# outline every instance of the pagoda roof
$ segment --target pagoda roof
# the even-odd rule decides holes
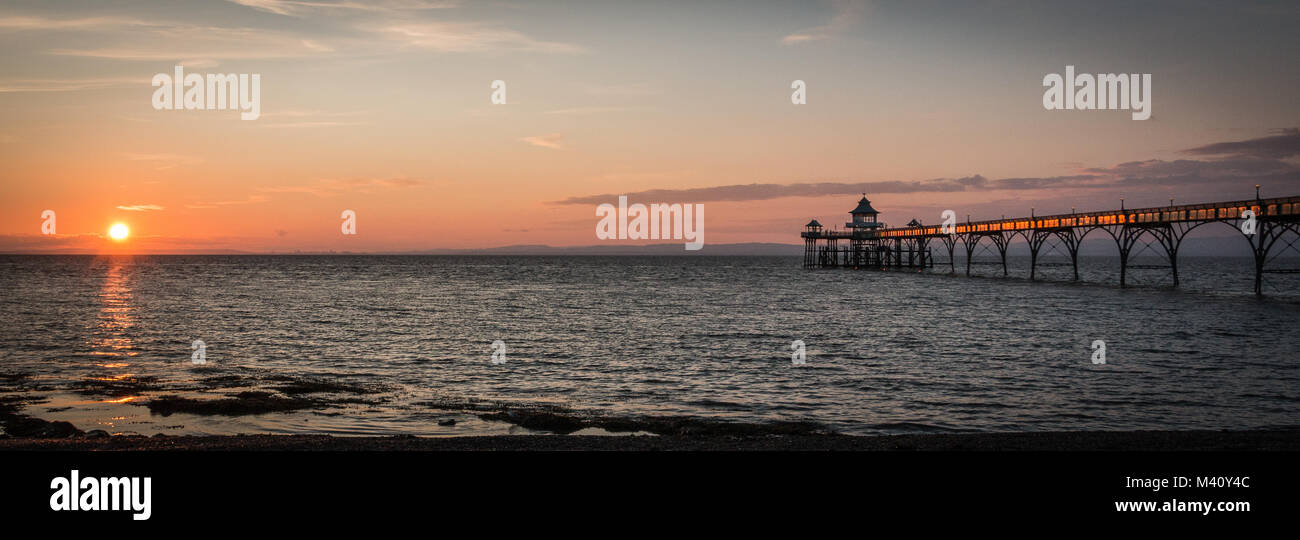
[[[858,203],[858,206],[849,213],[853,214],[880,214],[871,205],[869,200],[864,195]]]

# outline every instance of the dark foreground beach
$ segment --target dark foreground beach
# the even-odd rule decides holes
[[[840,434],[814,423],[798,422],[739,423],[684,417],[607,417],[579,415],[552,409],[489,409],[477,411],[479,417],[516,425],[534,433],[523,435],[454,436],[449,437],[290,435],[273,434],[146,436],[134,433],[111,434],[100,429],[85,431],[66,421],[50,421],[25,414],[21,409],[36,398],[20,394],[0,397],[0,450],[73,451],[156,450],[349,451],[717,451],[762,450],[775,451],[1300,451],[1300,430],[1065,431],[936,433],[863,436]],[[265,413],[267,399],[277,404],[285,400],[258,395],[216,400],[194,400],[169,396],[148,402],[151,408],[164,406],[204,414],[240,414]],[[594,429],[606,434],[590,435],[579,430]]]
[[[386,437],[336,437],[321,435],[157,436],[129,436],[50,438],[0,438],[0,451],[158,451],[162,450],[199,451],[624,451],[1058,451],[1300,451],[1300,431],[1118,431],[1098,432],[988,433],[872,436],[813,435],[590,436],[568,435],[483,436],[430,438],[408,436]]]

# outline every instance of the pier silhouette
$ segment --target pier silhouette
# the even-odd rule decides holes
[[[1174,286],[1178,286],[1178,249],[1189,232],[1201,226],[1219,222],[1235,228],[1249,244],[1254,258],[1254,292],[1260,296],[1265,273],[1298,273],[1300,268],[1276,268],[1277,258],[1290,249],[1300,253],[1300,196],[1260,199],[1256,185],[1256,199],[1129,209],[1122,206],[1116,210],[1024,217],[977,221],[956,222],[954,217],[942,225],[925,225],[914,219],[903,227],[888,227],[864,195],[850,214],[852,218],[843,229],[827,229],[814,219],[800,233],[805,243],[803,266],[809,268],[902,269],[934,268],[933,245],[946,249],[951,272],[956,274],[955,254],[960,243],[965,255],[965,275],[970,276],[975,250],[987,239],[999,256],[1004,276],[1009,274],[1006,249],[1017,236],[1027,243],[1030,255],[1029,279],[1035,280],[1040,252],[1049,241],[1059,242],[1069,256],[1074,280],[1079,280],[1078,259],[1080,245],[1089,234],[1099,231],[1113,238],[1120,260],[1120,287],[1127,286],[1127,273],[1130,268],[1164,268],[1160,266],[1130,264],[1135,247],[1151,248],[1164,257],[1171,272]]]

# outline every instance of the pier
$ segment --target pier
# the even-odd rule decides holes
[[[1078,258],[1080,245],[1089,234],[1099,231],[1113,239],[1118,250],[1120,287],[1125,287],[1130,268],[1147,268],[1151,266],[1130,264],[1135,248],[1150,249],[1163,256],[1172,275],[1173,285],[1178,286],[1178,249],[1189,232],[1205,224],[1222,223],[1233,227],[1249,244],[1254,257],[1254,292],[1261,296],[1264,273],[1300,273],[1300,268],[1277,268],[1278,256],[1290,249],[1300,254],[1300,196],[1260,199],[1256,185],[1256,199],[1129,209],[1123,207],[1113,210],[1025,217],[978,221],[955,222],[955,216],[945,225],[925,225],[914,219],[903,227],[890,227],[878,219],[879,215],[864,194],[843,229],[828,229],[815,220],[808,223],[801,234],[805,244],[803,264],[804,268],[905,269],[920,271],[935,267],[934,250],[946,251],[950,273],[957,273],[955,254],[961,249],[965,256],[965,275],[970,276],[974,255],[982,243],[998,254],[1003,275],[1008,275],[1007,248],[1018,237],[1028,245],[1030,256],[1029,280],[1034,280],[1044,245],[1062,246],[1073,268],[1073,280],[1079,280]]]

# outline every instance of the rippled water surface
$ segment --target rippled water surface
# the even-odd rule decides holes
[[[271,432],[474,434],[506,432],[514,428],[456,413],[457,403],[551,404],[582,413],[621,416],[690,416],[749,422],[810,420],[844,433],[1284,427],[1300,425],[1300,363],[1297,359],[1300,284],[1286,274],[1272,276],[1264,300],[1251,295],[1250,261],[1235,259],[1184,260],[1182,287],[1172,291],[1163,270],[1134,270],[1135,288],[1119,289],[1114,259],[1084,260],[1084,284],[1067,283],[1068,266],[1040,269],[1047,283],[1000,277],[1001,266],[977,265],[978,278],[908,273],[801,269],[798,257],[734,257],[2,256],[0,265],[0,373],[7,374],[7,390],[43,398],[25,413],[111,431],[198,433]],[[382,393],[332,396],[326,409],[234,417],[154,414],[140,404],[165,393],[212,398],[300,378],[372,386]],[[792,340],[807,344],[807,365],[791,365]],[[191,363],[193,341],[206,343],[207,365]],[[1093,364],[1093,340],[1105,340],[1108,363]],[[491,363],[495,340],[506,343],[506,363]],[[1013,261],[1012,276],[1024,276],[1023,261]],[[454,426],[438,426],[447,417],[461,420]]]

